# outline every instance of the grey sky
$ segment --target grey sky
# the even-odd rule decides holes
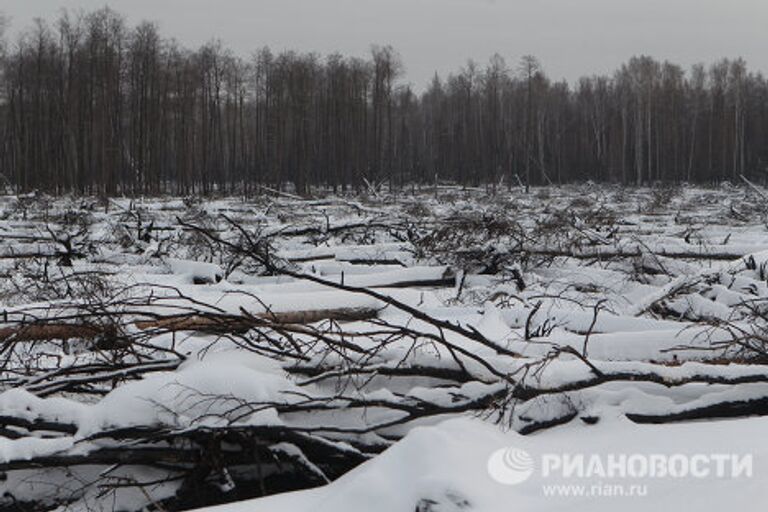
[[[278,50],[289,48],[327,53],[338,51],[352,55],[365,55],[371,43],[393,45],[401,54],[406,67],[406,79],[421,89],[436,70],[443,75],[462,66],[469,57],[484,63],[496,51],[512,65],[524,54],[536,54],[551,77],[573,80],[582,75],[611,72],[630,56],[643,53],[687,66],[699,61],[710,62],[721,57],[744,56],[752,69],[768,71],[768,1],[764,0],[215,0],[3,0],[0,10],[11,16],[13,31],[28,26],[33,17],[53,18],[61,8],[89,10],[107,5],[126,15],[133,22],[146,19],[158,22],[164,35],[172,37],[191,47],[217,36],[243,57],[264,44]]]

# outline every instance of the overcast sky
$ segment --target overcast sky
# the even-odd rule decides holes
[[[462,66],[470,57],[484,64],[492,53],[499,52],[512,67],[525,53],[537,55],[552,78],[573,80],[583,75],[611,72],[632,55],[648,54],[688,66],[699,61],[710,62],[721,57],[743,56],[754,70],[768,71],[768,0],[110,0],[2,0],[0,11],[11,17],[14,32],[28,25],[34,17],[53,19],[61,8],[89,10],[107,5],[126,15],[132,23],[144,19],[159,22],[162,33],[193,47],[217,36],[243,57],[265,44],[275,49],[312,50],[323,54],[338,51],[350,55],[365,55],[372,43],[393,45],[400,53],[406,66],[406,80],[421,89],[436,70],[443,75]]]

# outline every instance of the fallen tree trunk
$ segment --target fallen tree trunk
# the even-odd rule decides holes
[[[219,428],[202,427],[179,431],[169,431],[162,428],[133,427],[101,432],[85,440],[110,440],[113,444],[123,442],[127,444],[79,451],[75,450],[41,454],[37,456],[0,461],[0,472],[33,469],[90,465],[130,465],[151,466],[159,465],[185,472],[195,466],[207,466],[213,460],[223,467],[231,466],[266,465],[283,462],[294,463],[294,472],[303,473],[308,469],[313,472],[321,470],[326,482],[338,477],[362,463],[385,447],[372,445],[371,451],[361,451],[347,444],[341,444],[316,435],[299,432],[285,426],[258,426],[254,425]],[[56,432],[77,431],[76,426],[67,424],[56,424]],[[294,453],[283,448],[287,444],[296,448]],[[307,468],[303,464],[295,465],[302,460],[311,463]]]
[[[173,331],[205,331],[212,330],[218,332],[223,328],[229,331],[246,331],[263,323],[284,324],[310,324],[325,320],[344,321],[355,321],[371,319],[376,317],[379,309],[371,308],[337,308],[315,310],[280,312],[267,312],[255,314],[235,315],[184,315],[144,321],[139,321],[134,324],[141,330],[156,329],[161,329]]]
[[[727,401],[706,406],[663,414],[643,414],[627,413],[626,417],[635,423],[648,424],[660,424],[686,421],[722,418],[734,418],[750,416],[768,416],[768,397],[747,400],[735,401]]]
[[[362,307],[280,312],[267,312],[252,314],[246,312],[242,315],[210,314],[185,314],[133,322],[134,326],[142,330],[156,329],[170,332],[185,331],[195,331],[219,333],[224,332],[244,333],[252,328],[270,324],[310,324],[325,320],[344,321],[357,321],[375,318],[380,310],[376,308]],[[62,323],[58,321],[39,320],[29,323],[21,323],[17,325],[0,328],[0,343],[15,342],[27,342],[78,339],[92,340],[101,337],[115,339],[118,329],[114,324],[101,325],[90,323]]]
[[[104,326],[100,326],[86,323],[74,323],[40,322],[36,321],[28,324],[22,323],[15,326],[0,328],[0,343],[19,341],[24,342],[62,340],[75,338],[90,339],[107,334],[107,330]]]
[[[98,365],[84,365],[52,370],[46,375],[36,377],[30,382],[25,382],[23,378],[9,383],[13,386],[21,388],[40,397],[62,392],[73,392],[80,389],[84,386],[92,387],[101,383],[137,379],[148,373],[171,371],[175,370],[184,360],[183,358],[145,362],[123,365],[117,363]]]
[[[54,259],[66,257],[74,257],[81,258],[85,256],[81,253],[76,251],[70,253],[66,252],[57,251],[55,252],[26,252],[20,253],[6,252],[0,253],[0,260],[7,259],[13,260],[20,259]]]
[[[639,247],[635,249],[622,249],[599,247],[578,250],[551,248],[523,248],[520,252],[538,256],[553,257],[567,257],[577,259],[631,258],[641,256],[649,251]],[[689,250],[660,249],[651,252],[652,254],[673,259],[681,259],[727,261],[738,260],[746,255],[732,252],[701,251]]]

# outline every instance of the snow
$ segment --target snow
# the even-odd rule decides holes
[[[201,363],[174,373],[146,378],[139,383],[121,387],[108,395],[93,407],[90,421],[79,429],[79,435],[84,437],[101,430],[140,425],[170,424],[180,427],[187,427],[203,415],[215,413],[225,414],[233,405],[211,403],[213,396],[228,396],[239,395],[267,398],[266,391],[280,384],[255,372],[247,372],[241,368],[211,363]]]
[[[215,283],[220,281],[223,277],[224,273],[220,266],[216,264],[172,258],[166,258],[165,261],[169,267],[172,274],[188,277],[191,283],[195,278],[208,283]]]
[[[0,464],[51,456],[85,455],[118,442],[103,436],[116,429],[139,427],[177,433],[231,427],[301,428],[351,454],[364,445],[390,448],[324,487],[212,508],[218,512],[327,510],[336,511],[436,512],[526,510],[762,510],[768,445],[762,441],[767,419],[751,418],[652,425],[629,422],[631,415],[671,415],[731,402],[761,401],[768,397],[768,365],[734,340],[734,333],[764,335],[766,327],[755,314],[768,296],[768,236],[763,221],[737,222],[729,217],[729,206],[743,197],[732,190],[685,189],[674,206],[656,213],[643,210],[647,191],[627,191],[625,199],[614,199],[612,189],[555,188],[549,201],[515,192],[500,200],[420,198],[434,214],[417,231],[404,211],[419,202],[405,198],[382,204],[336,198],[312,202],[245,202],[227,198],[209,201],[190,212],[180,199],[144,199],[130,205],[161,229],[150,242],[120,239],[135,231],[123,217],[132,201],[116,198],[117,212],[93,211],[92,252],[68,268],[49,263],[0,260],[1,329],[23,322],[71,315],[84,309],[119,316],[120,329],[142,341],[122,351],[96,348],[87,340],[53,340],[12,346],[0,378],[0,416],[67,426],[59,431],[8,426],[9,437],[0,434]],[[509,445],[531,453],[708,453],[713,450],[753,455],[756,477],[736,480],[653,479],[645,497],[544,497],[538,475],[518,486],[503,486],[489,477],[486,466],[492,453]],[[139,326],[143,320],[189,313],[240,315],[336,309],[375,311],[376,319],[291,325],[291,341],[276,325],[235,337],[192,331],[154,333]],[[455,218],[482,218],[502,213],[539,238],[525,241],[531,254],[503,263],[495,274],[482,274],[456,257],[460,249],[489,249],[500,255],[516,245],[510,233],[472,245],[477,233],[459,233],[471,247],[424,248],[424,231]],[[277,275],[197,242],[173,220],[182,213],[198,216],[231,240],[238,237],[216,218],[231,211],[256,238],[274,235],[274,253],[296,271],[326,280],[328,284]],[[42,219],[23,220],[8,201],[0,215],[0,254],[61,250],[47,241]],[[581,221],[548,238],[541,226],[583,196],[602,203],[618,214],[613,235]],[[106,473],[155,480],[164,476],[150,467],[96,467],[46,470],[40,478],[53,487],[71,485],[70,479],[97,482]],[[8,471],[0,490],[20,500],[58,495],[30,483],[30,471]],[[125,510],[137,510],[174,495],[176,482],[155,486],[149,498],[136,489],[123,489],[117,499]],[[378,298],[335,288],[332,284],[366,287],[449,324],[439,329]],[[320,476],[324,468],[290,441],[270,443],[271,452],[292,458]],[[112,510],[95,485],[75,491],[74,510]],[[452,411],[394,425],[409,409],[427,405]],[[67,370],[92,365],[106,378],[90,384],[87,373],[61,377]],[[67,282],[79,272],[103,273],[103,290],[86,281]],[[46,387],[69,382],[89,384],[88,394]],[[315,329],[348,346],[330,348],[311,335]],[[535,397],[505,403],[513,386]],[[536,257],[535,250],[573,252],[575,257]],[[157,365],[141,375],[130,375],[128,365]],[[341,235],[330,229],[361,224],[362,229]],[[52,215],[70,208],[62,201],[52,203]],[[450,372],[467,372],[463,381],[440,376]],[[465,410],[477,401],[488,405],[470,415]],[[407,373],[414,368],[432,370],[434,377]],[[302,412],[285,412],[285,405],[306,405]],[[512,278],[511,269],[521,273],[525,287]],[[379,221],[399,228],[371,229]],[[548,422],[567,424],[536,431]],[[488,343],[479,343],[470,333],[480,333]]]
[[[434,508],[425,510],[501,512],[511,510],[539,511],[600,512],[662,510],[725,510],[754,511],[764,510],[764,476],[760,476],[768,461],[768,445],[759,441],[768,425],[768,419],[762,418],[660,426],[634,424],[622,418],[608,419],[593,426],[558,427],[540,435],[524,436],[473,418],[461,418],[446,421],[435,426],[414,428],[404,439],[379,456],[325,487],[228,505],[207,508],[206,512],[308,512],[316,510],[386,512],[413,512],[421,502],[432,501]],[[514,487],[498,483],[487,473],[488,460],[495,451],[507,447],[522,449],[535,457],[545,454],[583,454],[587,456],[617,454],[633,455],[720,454],[751,455],[755,463],[753,478],[723,479],[713,475],[707,478],[601,479],[549,478],[536,471],[531,479]],[[623,497],[614,496],[568,497],[544,496],[544,487],[557,485],[593,487],[647,485],[647,496]]]
[[[260,421],[272,418],[272,425],[277,421],[274,414],[260,409],[258,404],[283,402],[288,393],[298,391],[297,387],[272,360],[246,353],[223,352],[214,354],[204,361],[188,361],[176,371],[152,375],[142,380],[119,387],[94,404],[88,405],[57,397],[40,399],[23,390],[15,389],[0,394],[0,407],[5,415],[21,416],[32,420],[42,418],[53,421],[70,422],[79,427],[73,439],[82,439],[105,430],[143,425],[187,428],[192,426],[225,424],[236,419],[240,422],[253,421],[252,415],[258,413]]]
[[[11,440],[0,438],[0,463],[10,462],[16,460],[30,460],[37,457],[52,455],[56,454],[73,447],[74,443],[72,439],[60,438],[48,439],[28,438]]]

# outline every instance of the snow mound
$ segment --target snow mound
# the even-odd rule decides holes
[[[768,445],[757,441],[768,426],[768,418],[658,426],[637,425],[622,419],[609,420],[594,426],[566,426],[551,430],[544,435],[525,436],[503,430],[477,419],[459,418],[446,421],[436,426],[415,428],[401,441],[379,456],[325,487],[204,509],[208,512],[310,512],[321,510],[340,512],[449,512],[472,511],[506,512],[511,510],[538,511],[600,512],[662,510],[728,510],[751,511],[764,510],[764,471],[768,470]],[[684,454],[688,455],[728,453],[750,455],[754,461],[754,475],[740,478],[649,478],[643,479],[615,478],[598,481],[594,476],[577,479],[543,477],[539,471],[519,485],[505,485],[494,480],[488,473],[488,459],[495,451],[508,447],[524,450],[538,460],[542,454],[595,454],[605,459],[610,454]],[[618,485],[626,489],[641,484],[648,488],[645,496],[594,496],[611,486]],[[591,496],[546,496],[554,486],[570,490],[582,485]]]

